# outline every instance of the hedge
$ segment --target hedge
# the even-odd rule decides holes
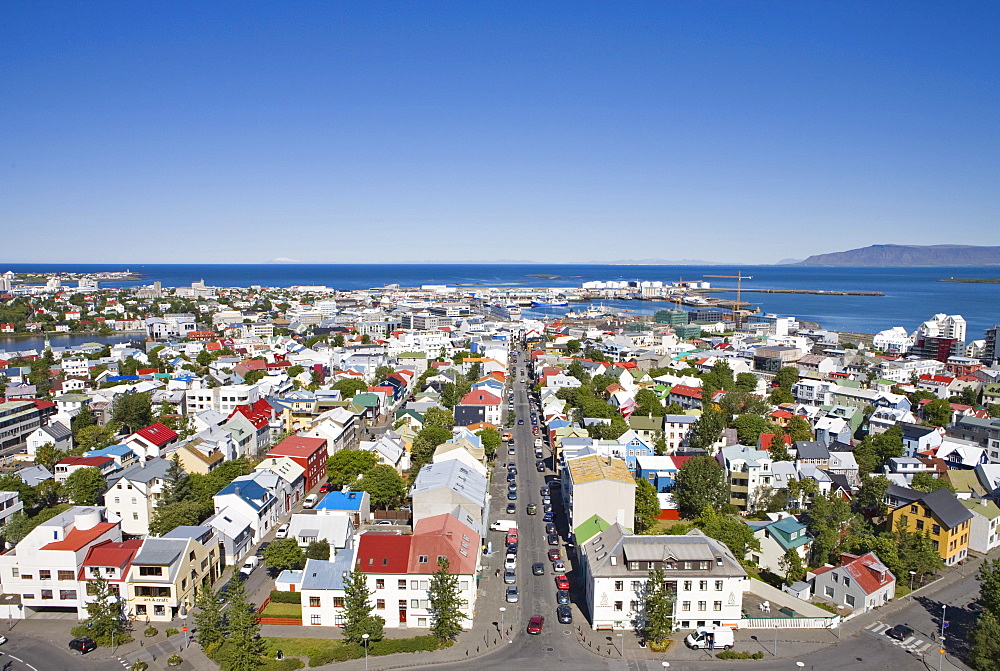
[[[270,594],[270,601],[278,603],[288,603],[301,604],[301,592],[288,592],[276,590],[272,590]]]
[[[743,651],[725,650],[716,655],[717,658],[726,660],[737,659],[752,659],[756,660],[764,658],[763,652],[759,651],[752,653]]]

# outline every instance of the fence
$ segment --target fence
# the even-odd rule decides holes
[[[824,629],[839,626],[841,616],[832,616],[827,618],[811,617],[776,618],[745,618],[739,621],[739,628],[745,629]]]
[[[271,600],[268,596],[257,610],[258,618],[257,617],[259,624],[281,625],[291,625],[298,626],[303,624],[302,618],[286,617],[261,617],[259,616],[267,607]]]

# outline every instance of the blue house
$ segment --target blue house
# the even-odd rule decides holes
[[[633,430],[629,430],[619,437],[616,445],[612,446],[611,455],[624,460],[629,470],[634,474],[636,473],[636,462],[639,457],[644,457],[655,456],[655,450],[652,444],[645,441]]]
[[[677,465],[671,457],[667,456],[647,455],[636,458],[637,470],[636,477],[648,480],[654,487],[658,493],[669,493],[672,489],[678,470]]]
[[[371,520],[370,498],[368,492],[346,491],[335,491],[327,494],[315,507],[317,514],[321,515],[328,514],[347,513],[353,518],[355,525],[365,524]]]

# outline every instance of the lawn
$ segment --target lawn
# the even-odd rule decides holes
[[[265,656],[274,657],[276,650],[280,649],[286,657],[298,657],[307,658],[336,649],[342,645],[342,641],[338,639],[262,637],[265,643]]]
[[[277,603],[271,600],[260,615],[261,617],[274,618],[301,618],[302,612],[301,604]]]

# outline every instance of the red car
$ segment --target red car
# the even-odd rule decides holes
[[[555,578],[555,582],[557,589],[562,590],[570,590],[570,582],[568,578],[564,575],[556,575]]]
[[[536,635],[541,633],[544,622],[544,616],[536,615],[531,618],[527,626],[527,633]]]
[[[321,486],[319,490],[320,493],[328,493],[332,491],[333,489],[333,485],[328,482],[321,485]]]
[[[548,557],[550,561],[556,561],[561,560],[561,555],[560,550],[556,549],[550,549],[548,552]]]

